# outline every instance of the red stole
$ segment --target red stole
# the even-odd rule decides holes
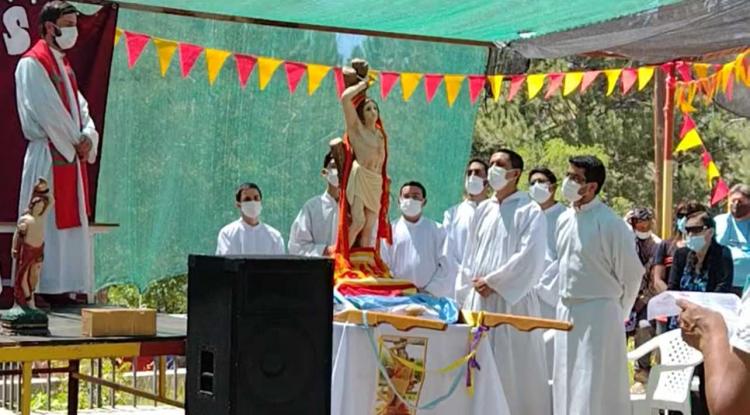
[[[88,182],[86,160],[80,160],[77,154],[72,162],[67,161],[50,141],[49,145],[52,157],[53,194],[55,198],[55,221],[58,229],[81,227],[79,207],[78,182],[78,172],[80,167],[83,182],[85,210],[88,217],[91,213],[88,191]],[[47,73],[67,111],[72,115],[66,88],[57,63],[53,54],[45,40],[41,39],[23,56],[34,58],[40,63]],[[78,107],[78,88],[76,79],[67,58],[63,57],[63,63],[74,94],[74,101]],[[78,112],[80,120],[80,106]]]

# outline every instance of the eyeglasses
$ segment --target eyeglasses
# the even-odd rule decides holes
[[[708,229],[708,227],[704,225],[705,226],[695,226],[685,227],[685,230],[686,234],[691,235],[699,234],[700,233],[707,229]]]

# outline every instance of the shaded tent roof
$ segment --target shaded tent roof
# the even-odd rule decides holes
[[[125,7],[156,11],[166,11],[192,15],[231,18],[258,23],[303,28],[442,41],[489,46],[493,42],[506,42],[525,37],[542,35],[597,23],[679,2],[681,0],[532,0],[394,0],[375,2],[368,0],[287,0],[281,1],[249,0],[114,0]]]
[[[576,29],[518,41],[508,46],[528,58],[554,58],[598,52],[622,56],[646,63],[656,63],[681,58],[699,58],[716,52],[750,45],[750,2],[746,0],[688,0],[605,22]]]

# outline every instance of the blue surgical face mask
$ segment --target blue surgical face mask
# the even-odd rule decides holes
[[[686,227],[687,217],[683,217],[677,220],[677,227],[680,232],[684,234],[686,232],[685,227]]]
[[[687,237],[686,242],[686,246],[691,250],[695,252],[699,252],[704,248],[706,243],[705,236],[701,234],[697,235],[692,235]]]

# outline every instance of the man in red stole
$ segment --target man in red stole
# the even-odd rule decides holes
[[[24,135],[28,142],[23,168],[19,202],[19,214],[29,206],[34,185],[40,177],[47,179],[56,203],[50,208],[51,220],[46,222],[44,253],[45,263],[38,292],[43,294],[90,293],[93,286],[91,248],[88,220],[90,209],[88,194],[87,163],[95,163],[99,137],[89,113],[87,101],[78,90],[76,78],[65,54],[77,42],[77,9],[65,1],[51,1],[43,6],[39,19],[40,40],[20,59],[15,73],[16,91],[18,112]]]

